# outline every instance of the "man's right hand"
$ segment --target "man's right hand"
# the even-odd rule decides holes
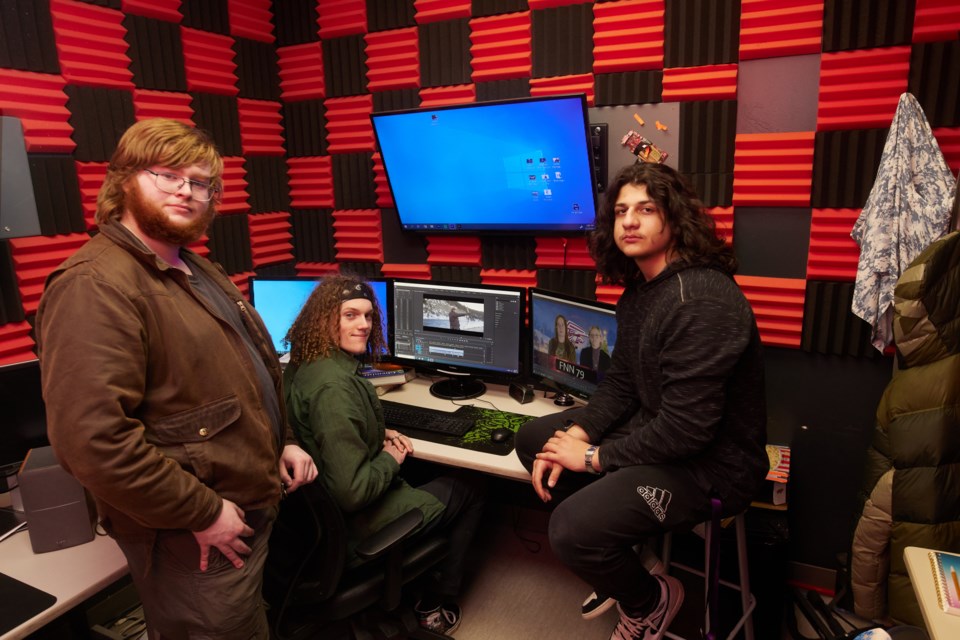
[[[208,566],[209,554],[211,547],[218,549],[238,570],[245,565],[241,555],[248,555],[252,549],[239,538],[254,535],[254,530],[244,522],[244,511],[230,500],[223,499],[221,512],[215,522],[206,529],[193,533],[200,547],[200,558],[199,567],[201,572],[205,572]]]
[[[532,484],[535,491],[543,502],[549,502],[552,498],[548,488],[551,488],[555,486],[560,475],[564,468],[560,464],[542,459],[536,459],[533,464],[531,474]],[[547,486],[544,485],[544,476],[547,475]]]

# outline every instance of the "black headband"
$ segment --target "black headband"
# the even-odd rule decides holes
[[[341,290],[341,302],[345,302],[349,300],[357,299],[361,298],[373,301],[373,294],[369,286],[364,283],[357,283],[351,287],[345,288]]]

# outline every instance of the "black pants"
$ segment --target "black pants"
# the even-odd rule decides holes
[[[662,464],[625,467],[600,476],[564,470],[555,488],[550,490],[555,506],[549,522],[549,541],[554,552],[563,563],[596,591],[613,596],[629,611],[647,611],[659,597],[657,581],[645,570],[634,548],[648,538],[669,531],[687,529],[710,518],[710,493],[699,487],[689,472],[678,466]],[[524,425],[518,433],[516,447],[521,462],[529,470],[545,442],[569,419],[575,421],[580,410],[572,410],[532,420]]]
[[[439,581],[436,586],[437,596],[446,599],[452,599],[459,595],[463,579],[465,559],[472,540],[482,518],[485,506],[485,489],[481,478],[469,473],[462,473],[458,475],[445,475],[429,481],[417,487],[437,497],[445,506],[442,514],[425,527],[420,535],[435,531],[446,531],[449,537],[449,553],[441,563]]]

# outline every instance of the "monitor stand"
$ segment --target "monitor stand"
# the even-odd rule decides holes
[[[558,391],[555,395],[554,400],[554,404],[561,406],[570,406],[575,403],[574,398],[570,395],[566,393]]]
[[[436,397],[447,400],[464,400],[474,398],[483,395],[486,390],[485,384],[480,380],[470,377],[453,377],[439,380],[433,383],[430,388],[430,393]]]

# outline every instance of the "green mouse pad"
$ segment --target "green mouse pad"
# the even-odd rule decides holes
[[[4,634],[35,616],[56,603],[56,597],[17,580],[0,572],[0,634]]]
[[[476,422],[474,428],[465,434],[463,438],[414,429],[404,429],[409,435],[422,439],[458,447],[499,455],[507,455],[513,451],[514,445],[514,440],[512,436],[501,442],[494,442],[491,438],[492,432],[496,429],[506,429],[514,435],[520,426],[533,417],[505,411],[481,408],[473,406],[462,406],[457,410],[457,414],[474,418]]]

